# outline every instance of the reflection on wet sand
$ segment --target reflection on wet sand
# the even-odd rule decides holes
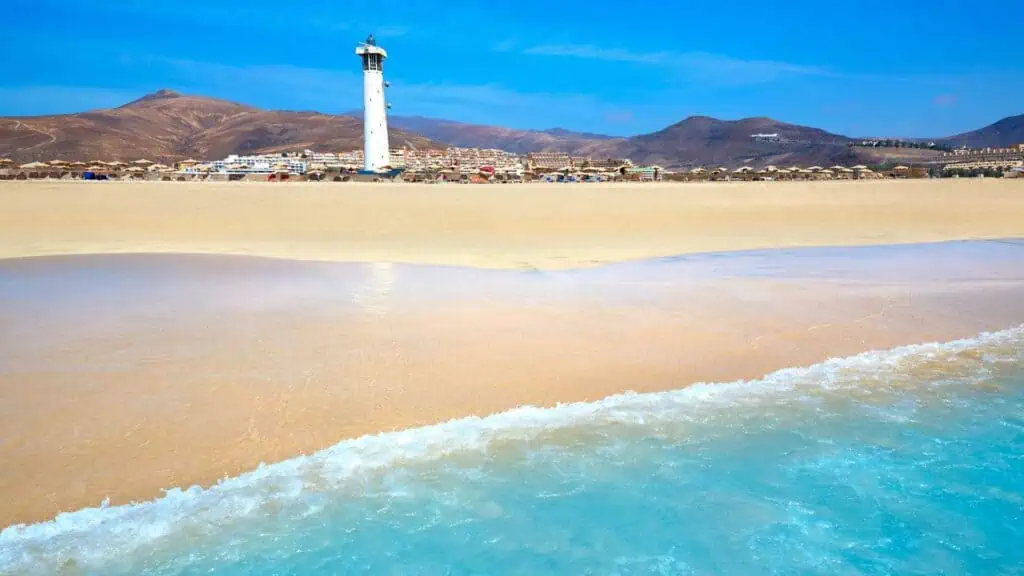
[[[0,462],[0,525],[41,519],[109,499],[114,503],[157,496],[162,488],[212,482],[259,465],[323,448],[347,437],[535,404],[591,400],[626,390],[651,391],[677,388],[693,382],[753,378],[778,368],[927,340],[947,340],[1024,323],[1024,248],[1014,244],[958,243],[933,246],[706,255],[560,272],[506,272],[380,264],[327,264],[212,256],[109,256],[48,258],[0,262]]]
[[[390,263],[369,263],[370,276],[366,283],[357,286],[353,293],[353,301],[360,306],[369,314],[378,315],[386,314],[389,309],[389,303],[395,279],[394,265]]]

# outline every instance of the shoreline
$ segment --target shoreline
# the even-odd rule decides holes
[[[0,336],[8,335],[6,368],[0,371],[0,459],[15,464],[0,471],[0,491],[10,496],[0,510],[0,525],[41,521],[109,499],[112,504],[150,500],[172,486],[213,485],[219,480],[368,434],[412,428],[469,416],[485,416],[525,405],[549,407],[568,402],[593,401],[629,390],[641,393],[680,389],[694,383],[757,379],[776,370],[915,343],[953,340],[1024,324],[1024,284],[1013,247],[980,246],[979,250],[1015,260],[981,259],[950,246],[936,246],[948,268],[940,281],[923,277],[927,262],[874,278],[855,268],[844,275],[828,266],[851,266],[845,256],[858,249],[841,250],[838,259],[819,255],[804,266],[831,270],[827,279],[782,274],[768,278],[722,276],[734,254],[709,261],[651,262],[634,267],[536,275],[457,269],[236,261],[230,257],[202,259],[180,257],[172,267],[142,256],[126,261],[115,256],[4,264],[8,278],[29,282],[0,309]],[[112,270],[121,278],[141,277],[140,284],[109,285],[101,279]],[[763,254],[785,268],[807,257]],[[31,265],[32,281],[10,271]],[[56,293],[38,295],[35,286],[53,286]],[[910,247],[910,258],[926,249]],[[119,472],[132,467],[130,480]]]
[[[343,262],[387,262],[496,269],[559,270],[690,254],[784,248],[910,244],[955,240],[1024,238],[1024,186],[1015,182],[907,181],[892,182],[652,184],[567,185],[523,184],[493,187],[462,185],[366,184],[153,183],[108,183],[84,186],[73,183],[0,183],[0,258],[93,254],[188,253],[270,257],[293,260]]]
[[[617,260],[584,262],[577,266],[560,268],[506,267],[493,267],[413,261],[342,260],[286,257],[282,256],[244,253],[215,252],[145,251],[101,252],[62,252],[0,257],[0,265],[7,263],[61,261],[72,259],[105,257],[146,259],[151,257],[180,258],[237,259],[258,262],[296,263],[318,265],[362,265],[383,264],[414,268],[427,268],[439,270],[474,270],[488,272],[520,273],[534,271],[552,272],[581,271],[590,269],[634,265],[642,265],[653,262],[678,260],[690,258],[723,257],[766,255],[782,252],[809,252],[821,250],[880,249],[907,248],[952,245],[963,243],[997,243],[1024,247],[1024,235],[1019,236],[954,238],[941,240],[859,244],[802,244],[692,252]]]
[[[260,476],[263,470],[304,460],[321,460],[330,453],[356,445],[379,444],[375,455],[388,460],[386,441],[392,436],[402,436],[430,430],[445,430],[467,424],[479,423],[491,420],[506,420],[535,410],[552,411],[563,409],[589,411],[606,404],[635,406],[644,402],[633,402],[636,397],[655,397],[659,395],[678,395],[696,387],[731,387],[734,393],[737,387],[752,385],[757,386],[794,372],[803,376],[815,369],[839,366],[849,367],[859,359],[873,359],[877,356],[913,354],[929,348],[962,351],[976,343],[989,344],[1007,339],[1024,336],[1024,323],[1002,329],[985,331],[966,337],[940,341],[926,341],[896,346],[886,349],[869,349],[849,356],[831,357],[816,363],[785,367],[753,378],[718,382],[695,382],[681,388],[640,392],[627,390],[594,400],[563,402],[550,406],[522,405],[485,415],[467,415],[419,426],[372,432],[343,439],[334,444],[310,453],[300,453],[279,462],[265,463],[236,475],[226,476],[206,485],[197,484],[177,486],[161,490],[164,494],[148,500],[137,500],[120,504],[105,502],[98,506],[62,512],[59,516],[99,510],[109,507],[148,505],[163,499],[170,492],[186,493],[195,488],[205,491],[247,483]],[[38,522],[0,526],[0,533],[9,528],[17,530],[51,523],[56,519],[46,519]],[[400,460],[402,455],[396,452],[393,460]]]

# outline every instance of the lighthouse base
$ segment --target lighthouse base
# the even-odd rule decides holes
[[[382,179],[394,179],[401,175],[405,170],[405,168],[394,168],[382,171],[364,170],[359,170],[356,174],[360,180],[377,178]]]

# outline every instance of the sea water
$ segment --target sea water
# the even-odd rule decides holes
[[[125,575],[466,574],[1020,574],[1024,566],[1024,326],[951,343],[917,345],[780,371],[758,381],[699,385],[659,394],[625,394],[594,403],[565,405],[549,409],[524,408],[482,419],[474,418],[343,442],[323,452],[264,467],[206,489],[174,490],[154,502],[77,511],[40,524],[6,528],[0,535],[0,573]]]

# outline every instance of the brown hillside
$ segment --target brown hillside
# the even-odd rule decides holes
[[[986,147],[1001,148],[1024,143],[1024,114],[1005,118],[981,129],[941,139],[940,142],[954,146],[965,146],[973,148],[982,148]]]
[[[849,138],[818,129],[783,123],[767,118],[751,118],[734,121],[725,121],[708,117],[694,116],[656,132],[638,136],[619,142],[609,143],[604,155],[628,157],[638,162],[674,167],[720,165],[732,166],[745,163],[757,165],[816,164],[825,165],[855,163],[857,159],[856,153],[848,146]],[[779,142],[763,142],[751,138],[755,134],[779,134]]]
[[[182,95],[168,90],[162,90],[117,108],[65,115],[11,118],[0,118],[0,157],[9,157],[19,162],[56,159],[73,160],[108,159],[129,160],[143,157],[164,162],[189,157],[204,159],[222,158],[231,153],[273,152],[303,148],[327,151],[356,149],[362,146],[362,122],[354,117],[328,115],[311,112],[268,111],[212,98]],[[393,146],[430,147],[434,144],[429,139],[393,129],[390,133]]]
[[[495,148],[515,153],[544,152],[564,152],[575,155],[586,155],[600,146],[613,142],[619,142],[625,139],[586,133],[579,133],[557,128],[543,131],[533,130],[520,130],[494,126],[469,124],[445,120],[413,116],[389,116],[389,124],[454,146],[484,148]]]

